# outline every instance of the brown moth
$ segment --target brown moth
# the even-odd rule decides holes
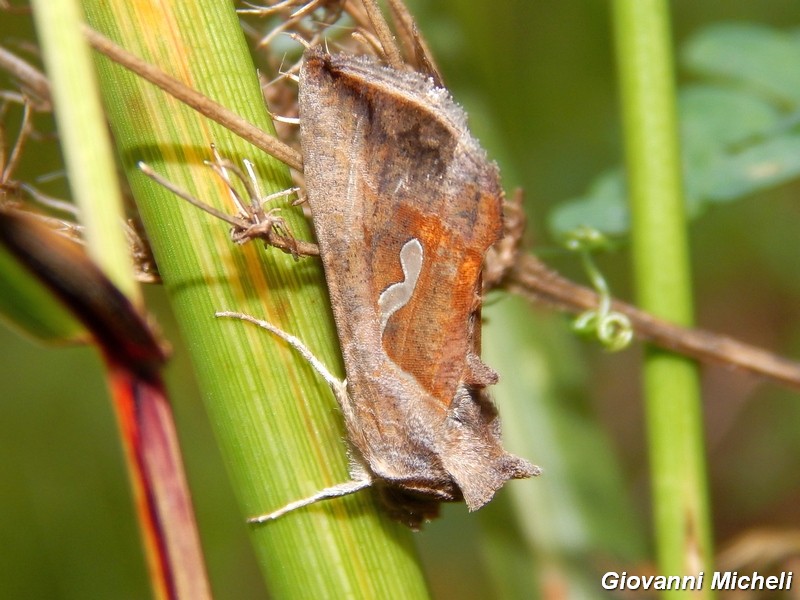
[[[306,50],[299,81],[300,126],[306,188],[347,373],[346,383],[334,379],[297,339],[261,321],[231,313],[223,314],[253,321],[292,343],[329,382],[342,409],[349,438],[352,480],[250,521],[263,522],[320,499],[345,495],[373,485],[379,492],[392,516],[415,529],[438,514],[440,502],[464,500],[471,511],[482,507],[507,480],[538,475],[539,468],[503,450],[497,412],[485,390],[498,376],[479,359],[481,271],[485,253],[501,237],[503,196],[497,169],[467,129],[466,116],[446,91],[421,74],[384,67],[372,58],[327,54],[316,48]]]

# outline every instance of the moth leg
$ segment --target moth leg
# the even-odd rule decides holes
[[[296,337],[276,327],[270,323],[242,313],[227,311],[219,311],[214,316],[221,318],[233,318],[249,322],[262,328],[281,338],[297,350],[322,377],[328,384],[339,402],[340,406],[346,406],[343,402],[348,402],[346,382],[335,377],[313,353]],[[306,498],[292,502],[277,510],[267,514],[249,518],[247,522],[257,524],[276,519],[287,513],[325,499],[340,497],[354,493],[369,487],[372,483],[372,479],[364,468],[352,455],[350,469],[353,480],[326,488]]]
[[[247,519],[247,523],[259,524],[276,519],[292,511],[312,504],[322,500],[341,497],[352,494],[367,488],[372,484],[371,479],[363,479],[345,482],[331,487],[326,488],[306,498],[292,502],[273,512],[253,517]]]
[[[346,382],[335,377],[315,355],[304,345],[300,339],[276,327],[270,323],[242,313],[227,311],[219,311],[214,314],[219,318],[233,318],[249,322],[270,332],[290,344],[317,372],[328,384],[339,402],[340,406],[346,406],[348,402]]]

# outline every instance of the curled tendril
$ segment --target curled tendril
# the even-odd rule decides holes
[[[592,251],[605,250],[610,246],[610,242],[600,231],[587,227],[581,227],[568,233],[564,243],[567,249],[579,254],[585,271],[599,297],[598,308],[590,309],[579,315],[573,322],[572,329],[584,336],[594,336],[609,351],[614,352],[627,348],[633,337],[633,328],[627,316],[611,309],[611,296],[607,283],[591,257]]]

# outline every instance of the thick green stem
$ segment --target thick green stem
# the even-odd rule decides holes
[[[614,11],[632,220],[633,252],[638,300],[643,310],[683,325],[692,324],[692,307],[689,261],[675,102],[674,77],[667,1],[663,0],[614,0]],[[644,376],[657,547],[660,569],[666,575],[693,574],[710,568],[711,552],[701,408],[697,372],[694,363],[678,356],[648,348]]]
[[[332,371],[341,373],[340,358],[320,265],[314,258],[297,261],[279,251],[254,244],[235,246],[228,237],[228,225],[185,203],[138,172],[136,162],[143,160],[173,183],[229,214],[236,211],[224,185],[202,162],[211,157],[211,144],[232,161],[252,160],[265,194],[292,186],[286,167],[118,66],[101,59],[104,97],[121,157],[206,400],[206,406],[244,512],[241,518],[275,510],[287,503],[348,479],[342,422],[329,389],[296,351],[274,336],[241,321],[214,319],[215,311],[234,310],[263,318],[300,338]],[[349,497],[321,503],[252,529],[256,551],[274,598],[344,597],[419,598],[428,595],[408,532],[383,517],[370,491]],[[224,105],[263,129],[271,129],[258,80],[230,0],[167,1],[83,0],[91,24],[125,48]],[[298,239],[312,239],[308,226],[298,209],[285,208],[281,214]]]

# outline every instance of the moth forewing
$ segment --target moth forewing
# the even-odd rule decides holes
[[[482,388],[496,379],[476,355],[476,329],[479,325],[480,272],[485,254],[501,235],[503,197],[496,168],[467,130],[465,115],[444,90],[419,74],[388,68],[369,58],[327,54],[312,48],[304,56],[299,89],[301,138],[306,187],[347,372],[349,404],[344,410],[350,439],[396,517],[414,526],[435,514],[439,502],[465,499],[471,511],[485,504],[506,480],[539,474],[538,468],[506,452],[501,446],[497,412]]]

